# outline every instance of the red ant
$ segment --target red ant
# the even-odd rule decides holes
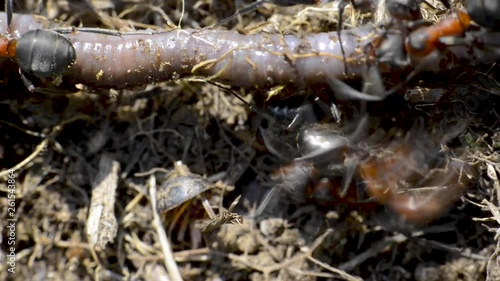
[[[386,30],[384,33],[372,41],[372,43],[366,46],[365,51],[369,58],[367,61],[369,70],[374,68],[369,64],[374,60],[377,64],[376,70],[381,70],[389,66],[393,70],[399,70],[403,71],[408,69],[413,61],[413,71],[400,83],[388,91],[383,87],[383,83],[379,77],[372,75],[366,83],[380,85],[377,92],[384,92],[386,96],[390,95],[400,89],[402,85],[406,84],[421,71],[427,67],[429,62],[438,62],[434,59],[425,59],[437,50],[439,55],[448,45],[443,42],[445,37],[464,37],[466,31],[470,29],[472,22],[471,18],[467,12],[456,10],[452,16],[441,20],[434,24],[430,25],[426,22],[416,21],[408,22],[398,28],[397,27]],[[424,24],[428,25],[414,29],[417,26],[421,26]]]
[[[454,16],[443,20],[431,26],[419,28],[408,35],[405,45],[406,52],[410,55],[416,57],[424,57],[437,49],[441,49],[443,45],[440,40],[442,37],[451,36],[462,36],[471,24],[471,18],[467,13],[457,10]]]
[[[272,175],[278,189],[285,191],[292,202],[301,204],[310,200],[322,205],[333,203],[359,204],[361,192],[354,187],[352,179],[357,177],[359,186],[364,186],[366,193],[374,202],[386,206],[407,222],[419,224],[427,223],[441,215],[462,193],[468,187],[473,174],[473,168],[459,160],[439,152],[441,143],[453,138],[463,130],[463,125],[457,125],[452,133],[444,135],[442,139],[436,140],[431,135],[420,130],[411,132],[406,138],[393,141],[377,150],[377,154],[373,154],[369,138],[363,137],[363,132],[367,131],[367,118],[363,117],[354,132],[347,134],[334,123],[324,124],[308,125],[299,132],[297,139],[298,147],[303,156],[296,158],[292,164],[282,167]],[[410,186],[425,187],[410,191]]]
[[[410,59],[408,55],[412,55],[416,53],[417,48],[424,46],[429,48],[423,56],[438,47],[439,39],[443,36],[456,35],[448,31],[445,33],[432,37],[427,36],[427,31],[434,35],[436,30],[440,30],[449,25],[449,22],[456,22],[453,20],[444,21],[433,26],[432,29],[423,28],[410,32],[413,26],[422,24],[422,18],[419,4],[424,1],[412,0],[386,0],[385,4],[388,12],[391,16],[391,20],[382,34],[365,47],[365,53],[368,57],[367,61],[367,69],[363,75],[364,85],[361,92],[354,89],[338,79],[330,79],[328,82],[331,88],[336,90],[336,95],[342,95],[349,99],[358,99],[366,101],[374,101],[381,100],[397,91],[403,83],[395,87],[388,91],[386,91],[381,75],[381,71],[387,73],[391,72],[396,73],[404,72],[410,68]],[[449,0],[442,0],[441,2],[448,9],[452,9]],[[403,82],[407,82],[418,72],[418,68]],[[456,34],[461,34],[469,26],[464,24],[464,28]],[[347,0],[341,2],[341,9],[347,1]],[[408,47],[414,47],[410,51]],[[376,65],[371,64],[375,61]]]
[[[400,145],[383,157],[372,157],[359,164],[357,170],[365,185],[367,194],[380,204],[386,205],[395,212],[405,221],[420,224],[426,223],[438,217],[457,199],[468,186],[473,172],[470,166],[458,160],[442,158],[431,168],[423,168],[427,165],[425,161],[431,161],[436,159],[420,159],[411,156],[422,151],[406,144]],[[415,191],[407,191],[403,193],[397,188],[402,185],[416,185],[432,189],[428,190],[420,188]],[[400,184],[403,179],[404,183]]]
[[[442,37],[457,37],[464,36],[465,32],[472,26],[472,20],[482,27],[490,29],[500,27],[500,1],[496,0],[469,0],[465,2],[467,12],[457,10],[452,17],[444,19],[432,25],[426,27],[422,27],[412,31],[408,36],[405,45],[405,49],[408,54],[419,59],[430,54],[435,50],[440,50],[447,46],[442,41]]]

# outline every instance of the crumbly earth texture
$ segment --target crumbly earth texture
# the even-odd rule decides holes
[[[456,71],[421,76],[405,85],[406,91],[376,105],[368,104],[371,134],[378,147],[370,152],[383,158],[385,144],[399,142],[417,126],[413,121],[422,116],[425,127],[446,127],[434,112],[451,108],[467,122],[467,128],[440,148],[440,152],[461,151],[454,154],[474,167],[475,172],[469,188],[437,219],[425,225],[414,225],[404,221],[388,207],[376,204],[362,192],[352,201],[326,201],[303,197],[301,204],[290,203],[283,192],[265,197],[274,184],[271,178],[274,171],[292,159],[282,159],[269,151],[259,129],[264,127],[278,147],[289,147],[296,154],[295,132],[286,129],[287,122],[268,114],[272,108],[290,109],[314,100],[313,94],[328,92],[324,87],[298,93],[291,89],[256,89],[234,88],[209,82],[205,78],[166,82],[118,92],[61,83],[56,89],[46,80],[28,77],[42,92],[29,92],[24,86],[15,63],[3,60],[0,69],[0,171],[19,166],[15,173],[15,211],[8,199],[7,178],[0,178],[0,280],[176,280],[168,263],[176,268],[184,280],[434,280],[445,281],[500,280],[499,254],[500,192],[500,98],[498,86],[482,87],[478,77],[486,77],[498,84],[498,66],[468,67]],[[123,31],[138,29],[171,29],[178,24],[184,28],[203,28],[214,24],[250,2],[223,0],[173,1],[96,1],[15,1],[15,12],[41,15],[68,25],[105,28]],[[338,1],[313,6],[301,5],[283,7],[267,3],[249,13],[239,16],[224,27],[244,33],[263,31],[297,35],[337,30]],[[347,7],[344,15],[344,29],[374,21],[373,11],[361,13]],[[353,111],[362,107],[361,102],[339,102],[343,123],[356,124]],[[424,17],[432,22],[446,15],[438,1],[429,1],[436,9],[422,4]],[[445,93],[440,100],[421,102],[415,93],[422,89]],[[164,209],[156,220],[150,190],[154,187],[164,201],[158,202]],[[9,273],[11,257],[9,242],[13,234],[15,238],[15,273]],[[15,213],[15,235],[8,231],[10,213]],[[162,245],[162,238],[171,245],[170,253]],[[355,177],[360,191],[364,185]]]

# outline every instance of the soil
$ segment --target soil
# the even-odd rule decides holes
[[[461,69],[435,74],[424,74],[405,84],[404,90],[382,102],[368,104],[369,132],[357,146],[369,155],[362,155],[360,167],[375,173],[374,181],[386,182],[395,193],[417,192],[419,211],[413,216],[426,222],[412,223],[407,211],[393,207],[411,203],[386,202],[370,192],[367,174],[355,173],[347,196],[338,196],[342,175],[331,176],[326,190],[313,180],[301,190],[295,180],[288,187],[276,181],[279,167],[287,167],[299,153],[297,146],[297,128],[287,128],[295,114],[293,109],[305,104],[314,104],[314,97],[330,91],[324,88],[313,88],[304,94],[287,88],[271,98],[271,89],[251,89],[231,87],[203,81],[169,81],[136,89],[113,91],[63,85],[55,91],[44,78],[31,81],[45,92],[30,92],[24,86],[15,63],[5,60],[1,62],[0,101],[0,170],[4,175],[0,181],[1,246],[0,257],[0,280],[177,280],[174,272],[178,271],[184,280],[412,280],[420,281],[500,280],[499,254],[500,192],[500,98],[498,87],[483,87],[479,81],[485,77],[498,85],[496,64]],[[214,0],[184,1],[184,12],[180,1],[15,1],[14,12],[39,15],[70,25],[121,30],[170,28],[168,22],[179,23],[184,28],[201,28],[215,24],[249,2]],[[244,33],[262,31],[301,34],[336,30],[338,21],[337,2],[316,5],[279,6],[267,3],[224,26]],[[416,146],[433,160],[419,162],[411,158],[395,164],[410,167],[411,175],[390,181],[382,177],[395,154],[416,151]],[[364,103],[338,101],[343,121],[351,136],[361,121],[356,114]],[[372,10],[364,14],[347,7],[343,27],[348,28],[374,21]],[[462,164],[458,176],[450,170],[435,175],[436,159]],[[418,89],[429,89],[441,94],[437,100],[422,102],[409,94]],[[7,181],[9,174],[15,179],[15,212],[9,207]],[[436,1],[437,10],[422,5],[425,17],[432,21],[445,15]],[[435,189],[426,192],[412,177],[419,174]],[[15,239],[15,273],[9,272],[11,258],[10,237]],[[335,122],[326,117],[318,121],[333,129]],[[9,218],[15,218],[15,232],[9,232]],[[379,159],[376,168],[369,170],[369,159]],[[439,197],[436,188],[448,188],[445,197]],[[426,146],[429,142],[440,146],[435,151]],[[329,164],[335,164],[332,155],[325,154]],[[279,154],[293,155],[284,160]],[[394,196],[404,202],[406,196]],[[16,166],[14,174],[6,172]],[[445,117],[452,111],[454,118]]]

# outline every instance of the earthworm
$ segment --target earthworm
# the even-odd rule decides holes
[[[322,83],[329,77],[344,77],[342,57],[336,32],[313,34],[302,37],[291,35],[266,34],[242,35],[233,31],[184,29],[162,32],[109,33],[104,35],[100,30],[92,31],[68,30],[60,32],[73,43],[76,52],[76,62],[66,74],[70,81],[100,88],[126,88],[153,82],[170,80],[193,75],[212,78],[234,86],[249,87],[266,87],[291,84],[304,88],[309,85]],[[343,40],[348,58],[360,53],[360,40],[366,38],[371,29],[364,27],[344,33]],[[364,63],[359,58],[349,60],[351,71],[359,76]]]
[[[31,30],[40,29],[49,29],[54,28],[60,26],[58,24],[43,17],[39,16],[20,14],[14,14],[12,19],[10,28],[10,32],[9,31],[7,25],[7,14],[4,12],[0,12],[0,33],[3,35],[10,33],[15,38],[19,38],[23,34]]]

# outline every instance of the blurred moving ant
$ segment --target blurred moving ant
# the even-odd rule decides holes
[[[281,167],[272,176],[278,190],[284,190],[293,203],[302,204],[312,199],[317,204],[337,203],[359,204],[363,192],[354,187],[352,180],[356,179],[358,187],[363,187],[367,195],[378,204],[386,206],[406,222],[418,224],[427,223],[438,217],[450,207],[469,186],[474,173],[473,167],[440,151],[442,144],[458,136],[465,129],[462,123],[446,129],[447,133],[438,138],[420,129],[414,129],[403,138],[397,138],[375,149],[371,140],[365,137],[368,129],[368,117],[362,117],[355,131],[348,134],[335,123],[307,125],[298,132],[297,145],[302,156],[296,158],[291,164]],[[372,202],[363,200],[366,204]]]
[[[357,171],[365,186],[367,194],[377,202],[386,206],[395,212],[404,221],[419,224],[427,223],[441,215],[457,200],[470,184],[474,171],[471,167],[459,160],[435,152],[425,153],[422,147],[413,147],[406,142],[402,142],[389,150],[389,154],[382,157],[372,156],[361,163],[358,167]],[[407,188],[415,186],[419,188]]]
[[[10,35],[3,34],[0,38],[0,57],[10,59],[17,63],[19,67],[21,77],[27,88],[32,92],[35,88],[25,75],[28,74],[41,78],[54,77],[63,73],[76,61],[76,53],[72,44],[67,38],[56,32],[48,30],[36,29],[23,34],[20,38],[12,39]],[[12,4],[12,0],[6,1],[7,21],[8,28],[10,28],[13,14]]]
[[[281,167],[273,173],[272,178],[275,184],[274,190],[285,192],[292,203],[299,204],[310,202],[321,205],[328,205],[344,203],[353,206],[361,207],[365,210],[372,209],[374,203],[385,206],[396,214],[401,221],[416,224],[425,224],[437,218],[447,211],[470,185],[476,173],[474,167],[461,160],[441,151],[441,145],[457,137],[463,132],[464,122],[460,121],[455,125],[446,127],[446,133],[430,132],[413,128],[405,137],[397,137],[391,141],[374,141],[373,137],[368,137],[368,118],[363,116],[352,133],[335,123],[305,125],[297,134],[297,146],[302,156],[295,158],[292,163]],[[368,196],[368,200],[363,198],[364,193]]]
[[[355,171],[359,154],[363,152],[356,147],[350,144],[357,143],[365,136],[367,118],[361,118],[356,128],[350,132],[345,128],[341,128],[338,124],[334,123],[320,124],[321,123],[305,125],[301,128],[297,136],[297,146],[301,156],[295,158],[293,166],[304,166],[312,165],[309,178],[313,185],[308,185],[310,197],[314,197],[320,201],[333,201],[328,197],[340,199],[345,198],[351,184]],[[340,188],[338,193],[325,192],[325,190],[333,190],[330,187],[331,182],[342,177],[338,184]],[[296,177],[288,178],[284,174],[282,178],[289,182]],[[358,154],[352,157],[356,151]]]

